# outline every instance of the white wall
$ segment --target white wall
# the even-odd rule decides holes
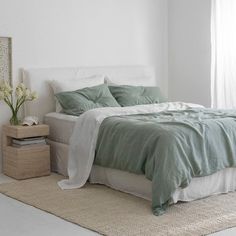
[[[171,100],[175,101],[177,100],[202,104],[206,106],[210,106],[210,75],[211,65],[210,67],[211,59],[210,28],[211,6],[211,0],[169,0],[169,30],[168,32],[169,44],[168,48],[169,52],[169,96]]]
[[[83,66],[124,65],[141,64],[155,66],[157,81],[166,95],[169,91],[169,99],[199,103],[210,107],[210,0],[76,0],[20,0],[0,0],[0,35],[13,37],[13,81],[15,85],[19,78],[19,68],[39,67]],[[9,121],[10,115],[8,108],[0,102],[0,127]]]
[[[5,36],[9,36],[13,38],[13,82],[15,83],[19,78],[18,74],[19,68],[26,67],[50,67],[73,66],[126,65],[138,64],[151,65],[156,66],[157,81],[166,93],[168,88],[167,69],[167,0],[19,0],[0,0],[0,35]],[[0,127],[4,124],[8,122],[10,115],[6,106],[0,104]]]

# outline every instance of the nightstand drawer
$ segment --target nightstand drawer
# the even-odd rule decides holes
[[[41,153],[49,150],[50,148],[50,146],[45,144],[46,145],[28,145],[20,147],[8,146],[6,146],[6,150],[7,152],[13,154],[11,155],[16,155],[23,156],[28,155],[32,156],[32,154],[37,155],[39,153]]]
[[[16,148],[11,146],[7,146],[5,153],[4,151],[3,170],[4,174],[5,174],[14,178],[19,179],[25,179],[33,177],[45,176],[50,174],[50,147],[47,145],[40,145],[40,146]]]

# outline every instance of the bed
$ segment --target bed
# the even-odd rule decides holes
[[[99,73],[108,76],[114,81],[119,81],[124,84],[132,84],[137,85],[145,83],[144,85],[155,85],[154,72],[153,68],[142,66],[133,66],[131,67],[77,68],[33,69],[24,71],[24,82],[33,90],[39,91],[39,99],[33,104],[26,104],[25,111],[25,115],[36,115],[47,124],[50,126],[50,135],[48,141],[51,146],[52,170],[67,176],[68,154],[68,148],[69,140],[73,132],[78,117],[55,113],[55,103],[52,92],[46,82],[50,79],[55,79],[62,80],[66,78],[88,76]],[[226,168],[209,176],[193,178],[190,184],[185,188],[179,188],[171,195],[171,203],[175,203],[179,201],[190,201],[209,196],[214,194],[225,193],[236,190],[236,168]],[[95,183],[104,184],[110,187],[142,197],[151,201],[152,190],[151,181],[146,179],[144,175],[139,175],[111,168],[102,167],[98,165],[93,165],[89,179],[91,183]]]

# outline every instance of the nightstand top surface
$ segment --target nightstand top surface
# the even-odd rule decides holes
[[[19,125],[19,126],[8,125],[4,125],[3,127],[5,135],[10,137],[17,138],[23,138],[41,136],[48,136],[49,134],[49,126],[44,124],[38,124],[40,125],[27,126],[23,126]]]

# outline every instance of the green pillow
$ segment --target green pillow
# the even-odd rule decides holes
[[[75,91],[61,92],[55,95],[59,102],[62,108],[64,113],[77,116],[81,115],[82,113],[91,109],[103,107],[120,107],[120,106],[115,99],[111,94],[107,85],[106,84],[102,84],[97,86],[80,89]]]
[[[167,100],[162,95],[159,87],[152,87],[136,86],[123,85],[119,86],[109,86],[111,93],[115,98],[120,105],[124,107],[125,106],[130,106],[146,104],[150,104],[166,102]]]

